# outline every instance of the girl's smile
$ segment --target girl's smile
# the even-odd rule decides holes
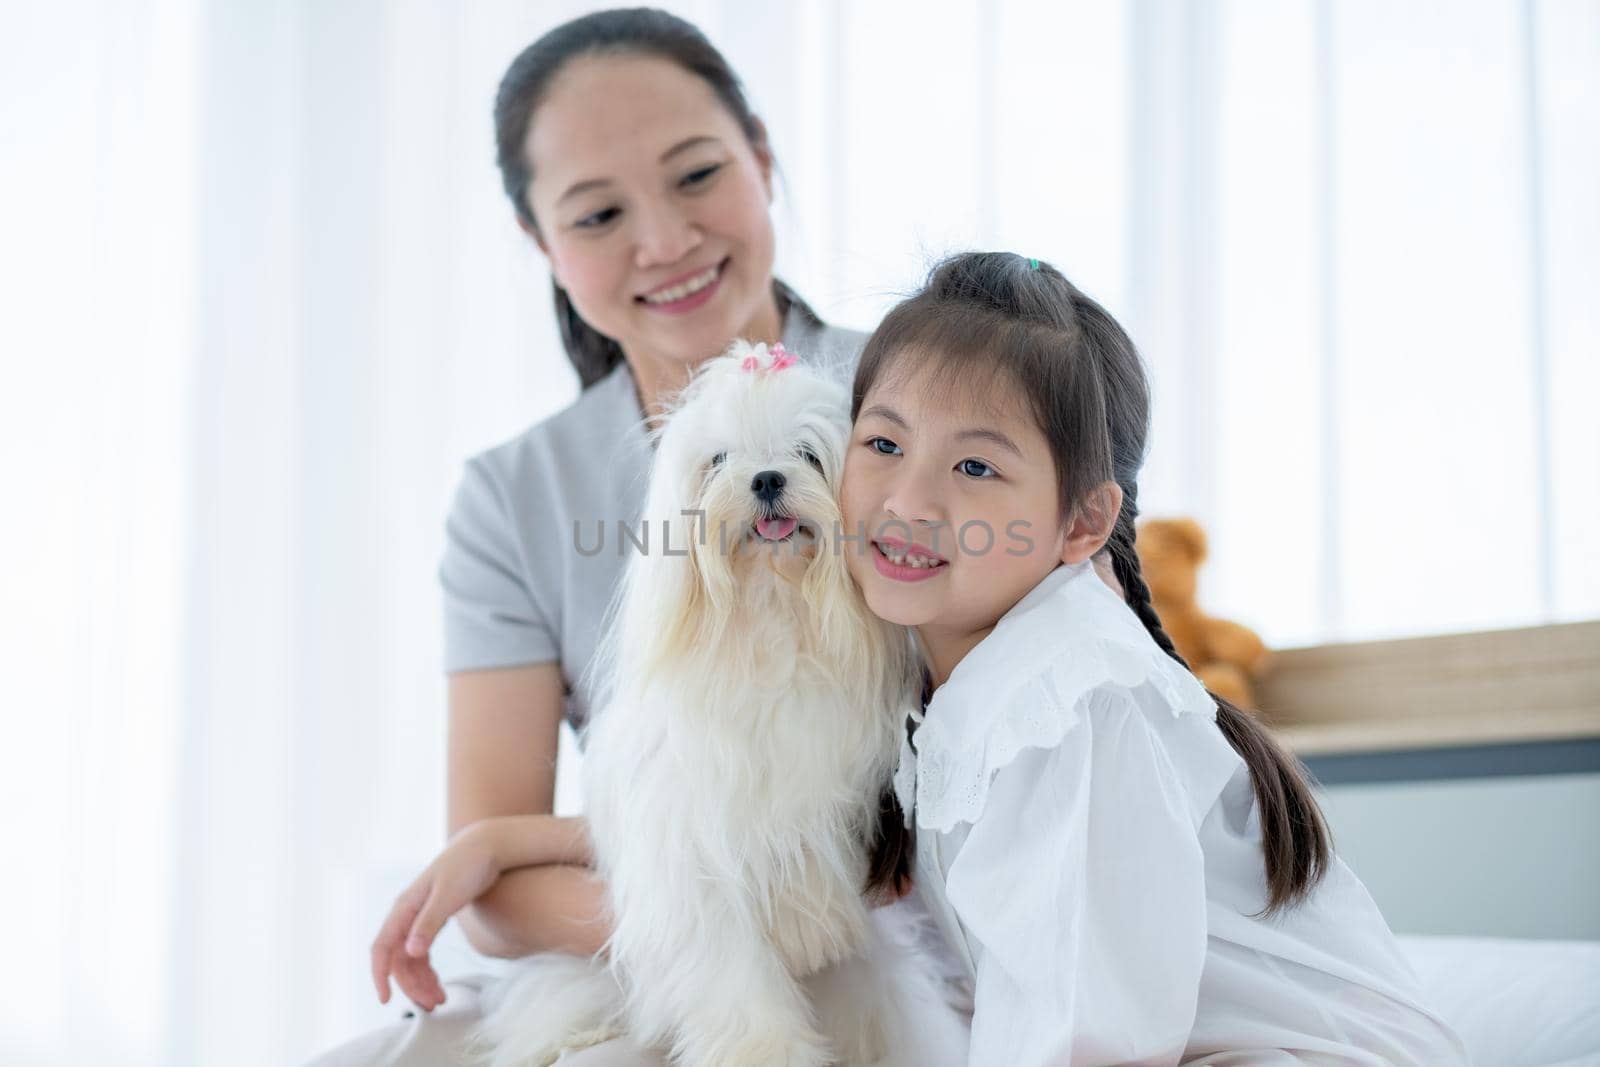
[[[921,545],[909,544],[897,538],[883,537],[872,541],[874,563],[879,573],[892,580],[904,582],[921,582],[940,575],[949,567],[949,561]]]

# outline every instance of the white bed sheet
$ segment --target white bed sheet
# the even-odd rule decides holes
[[[1407,935],[1399,940],[1415,967],[1432,1006],[1458,1030],[1477,1067],[1600,1067],[1600,942],[1555,941]]]

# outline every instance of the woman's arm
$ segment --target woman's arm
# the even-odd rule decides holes
[[[515,820],[503,825],[511,831],[545,828],[550,834],[508,834],[522,841],[523,856],[561,856],[559,829],[565,824],[568,845],[579,821],[551,820],[563,690],[559,666],[550,664],[456,673],[449,677],[448,831],[452,835],[470,823],[509,816],[544,816],[550,823]],[[548,949],[591,955],[610,933],[602,915],[604,901],[601,886],[584,866],[547,864],[506,871],[491,889],[457,915],[469,943],[486,956],[514,959]],[[568,859],[583,857],[587,850],[566,853]]]
[[[482,821],[483,831],[487,836],[503,873],[518,868],[548,865],[593,866],[593,856],[589,841],[587,820],[583,817],[532,814],[495,816]]]
[[[457,914],[470,942],[484,955],[514,960],[540,951],[559,951],[586,957],[599,953],[611,930],[605,914],[603,888],[589,868],[572,866],[535,866],[508,872],[471,907]]]

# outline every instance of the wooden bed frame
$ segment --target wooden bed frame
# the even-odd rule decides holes
[[[1277,652],[1273,669],[1258,688],[1263,721],[1327,784],[1319,768],[1346,768],[1333,776],[1340,780],[1392,780],[1416,777],[1418,767],[1474,767],[1467,775],[1600,770],[1600,620],[1528,628],[1312,647]],[[1385,763],[1412,768],[1413,773],[1346,773],[1348,769]]]

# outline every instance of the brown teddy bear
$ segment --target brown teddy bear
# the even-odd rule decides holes
[[[1245,626],[1205,615],[1196,603],[1197,568],[1207,555],[1207,538],[1198,523],[1191,519],[1152,519],[1140,524],[1135,542],[1143,576],[1150,589],[1154,609],[1179,652],[1210,691],[1243,709],[1255,709],[1253,681],[1262,677],[1270,661],[1270,654],[1259,636]]]

